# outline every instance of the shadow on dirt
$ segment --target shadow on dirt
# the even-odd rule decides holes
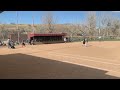
[[[39,57],[32,56],[18,53],[19,54],[2,55],[0,55],[0,79],[118,79],[118,77],[111,76],[106,74],[108,72],[106,71],[100,70],[83,66],[72,64],[62,62],[48,59]]]

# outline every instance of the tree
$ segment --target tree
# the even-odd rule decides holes
[[[56,20],[55,22],[55,17],[54,17],[52,12],[46,12],[44,16],[42,18],[43,23],[45,26],[48,32],[50,33],[54,32],[55,28]]]
[[[112,33],[114,36],[118,36],[119,35],[120,25],[120,20],[116,18],[114,18],[112,24],[112,30],[111,28]]]
[[[119,33],[120,26],[120,22],[119,18],[115,17],[112,13],[113,12],[110,12],[106,11],[108,12],[103,12],[102,15],[101,22],[102,26],[104,29],[104,34],[105,36],[114,35],[118,35]]]
[[[1,31],[2,39],[5,40],[6,32],[4,23],[1,28]]]
[[[96,12],[94,11],[90,11],[86,14],[88,14],[87,18],[87,22],[88,26],[87,24],[89,31],[89,35],[93,36],[94,34],[95,36],[96,28]]]

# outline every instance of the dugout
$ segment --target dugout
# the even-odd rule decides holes
[[[38,44],[41,43],[60,43],[64,42],[64,39],[63,39],[66,35],[66,33],[56,33],[58,34],[54,33],[51,33],[47,34],[29,34],[28,36],[29,40],[34,40],[36,44],[37,42]]]

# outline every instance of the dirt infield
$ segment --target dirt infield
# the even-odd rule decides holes
[[[17,46],[16,49],[9,49],[6,47],[0,48],[1,52],[0,53],[0,79],[75,79],[73,78],[80,79],[116,79],[120,78],[120,54],[119,56],[120,50],[120,41],[106,41],[102,42],[89,42],[88,47],[82,46],[82,42],[67,43],[53,44],[48,44],[36,45],[32,46],[28,45],[26,47],[22,48],[21,46]]]

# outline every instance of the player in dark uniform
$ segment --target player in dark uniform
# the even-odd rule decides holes
[[[85,42],[85,37],[83,40],[83,44],[85,47],[86,40]]]
[[[25,41],[23,39],[22,43],[22,47],[25,47]]]

